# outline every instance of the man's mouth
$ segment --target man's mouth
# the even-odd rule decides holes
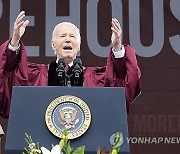
[[[72,51],[72,47],[70,46],[66,46],[62,48],[64,49],[62,50],[67,51]]]

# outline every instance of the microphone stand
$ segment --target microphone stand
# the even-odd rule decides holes
[[[63,58],[62,58],[60,59],[59,59],[58,63],[58,67],[56,69],[58,77],[60,87],[61,86],[65,86],[65,62]]]
[[[74,76],[73,74],[74,78],[74,86],[83,86],[83,74],[82,63],[80,58],[76,58],[75,60],[74,58],[73,65],[74,65],[73,72]]]
[[[79,65],[78,67],[77,64],[74,69],[74,86],[78,86],[79,84],[80,77],[81,71],[79,69]],[[77,66],[77,68],[76,67]]]
[[[65,65],[65,60],[62,58],[58,60],[58,68],[57,66],[56,70],[58,77],[59,82],[59,86],[65,86],[69,87],[74,86],[83,86],[83,76],[82,63],[80,59],[78,58],[74,59],[72,69],[71,67],[69,72],[68,74],[65,70],[66,63]]]
[[[72,86],[71,83],[71,78],[73,75],[73,73],[69,75],[66,73],[65,72],[66,81],[66,85],[67,87],[71,87]]]

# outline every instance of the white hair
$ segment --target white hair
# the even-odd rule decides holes
[[[76,34],[75,35],[77,40],[80,45],[81,43],[81,38],[79,28],[78,30],[77,25],[76,27],[73,23],[69,22],[62,22],[58,24],[54,27],[54,29],[52,33],[52,42],[56,36],[56,31],[59,26],[62,25],[68,24],[74,26],[76,30]]]

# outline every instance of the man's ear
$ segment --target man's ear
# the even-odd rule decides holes
[[[51,41],[51,46],[54,51],[56,51],[55,45],[53,41]]]
[[[78,46],[78,51],[80,51],[80,43]]]

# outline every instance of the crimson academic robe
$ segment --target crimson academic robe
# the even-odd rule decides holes
[[[48,65],[42,64],[31,63],[27,61],[27,55],[26,50],[22,42],[18,54],[15,52],[8,49],[8,45],[10,41],[10,40],[4,42],[0,47],[0,116],[5,117],[3,118],[8,118],[10,109],[12,90],[13,86],[47,86],[48,80]],[[133,100],[139,95],[140,91],[140,71],[138,66],[134,49],[129,46],[130,45],[125,45],[125,50],[126,50],[124,58],[115,58],[111,50],[108,56],[106,66],[102,67],[83,67],[84,73],[84,87],[125,87],[127,110],[129,110],[130,104],[132,104]]]

